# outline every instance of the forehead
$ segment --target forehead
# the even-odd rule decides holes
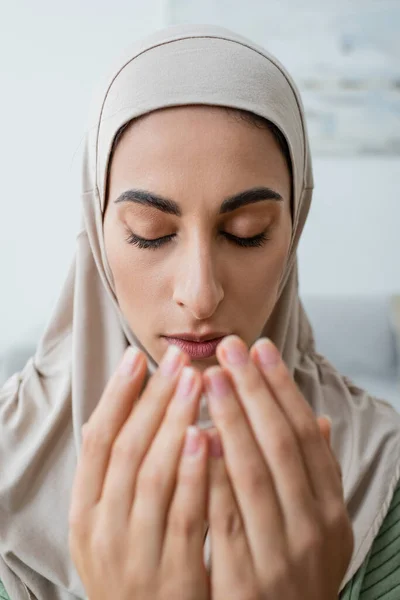
[[[183,143],[191,143],[196,148],[201,148],[202,144],[218,146],[227,149],[233,145],[240,143],[247,145],[255,142],[271,149],[277,144],[274,137],[268,129],[257,126],[240,117],[240,111],[223,107],[197,105],[164,108],[142,116],[128,124],[117,146],[127,147],[131,145],[138,145],[142,148],[150,147],[154,150],[163,145],[177,146]]]
[[[189,187],[199,189],[211,187],[226,195],[257,185],[275,186],[281,195],[285,196],[290,185],[290,178],[284,157],[271,131],[257,126],[241,118],[239,113],[221,107],[203,106],[184,106],[157,110],[134,121],[125,129],[117,143],[110,170],[110,184],[121,193],[123,185],[141,186],[156,192],[175,194],[180,188],[185,195]]]

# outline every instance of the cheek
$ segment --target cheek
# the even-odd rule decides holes
[[[232,275],[232,280],[234,279],[236,283],[235,287],[240,303],[244,308],[247,315],[254,315],[254,318],[263,322],[267,318],[275,303],[281,279],[283,275],[286,264],[290,242],[290,232],[288,235],[280,236],[278,240],[268,242],[264,249],[260,252],[250,261],[244,265]]]
[[[116,296],[121,309],[125,316],[138,313],[136,309],[145,306],[150,306],[149,298],[154,298],[155,291],[158,287],[158,283],[157,278],[148,276],[149,262],[146,258],[146,253],[128,244],[126,241],[124,233],[119,230],[122,229],[109,221],[105,220],[104,227],[104,239],[107,258],[113,277]]]

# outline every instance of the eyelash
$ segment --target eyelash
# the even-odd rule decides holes
[[[270,239],[268,236],[268,229],[263,232],[254,236],[247,238],[243,238],[235,236],[226,232],[221,232],[222,235],[229,241],[240,247],[247,248],[261,247]],[[126,241],[130,244],[134,245],[142,249],[157,249],[164,245],[173,239],[176,234],[172,234],[151,240],[139,237],[129,230]]]

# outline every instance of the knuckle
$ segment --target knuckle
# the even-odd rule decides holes
[[[318,523],[309,523],[302,532],[301,539],[301,543],[299,548],[301,555],[307,555],[311,552],[316,552],[320,551],[323,546],[324,542],[324,537],[322,529]]]
[[[238,595],[239,600],[257,600],[259,599],[259,595],[257,590],[255,590],[250,589],[242,592]]]
[[[236,581],[235,584],[235,594],[232,598],[232,600],[259,600],[260,598],[259,592],[257,588],[255,583],[251,583]]]
[[[325,519],[325,524],[328,529],[336,530],[343,527],[347,521],[345,517],[346,517],[344,507],[342,503],[337,502],[337,503],[332,504],[326,512]]]
[[[88,521],[86,512],[82,510],[77,509],[71,506],[68,516],[68,524],[70,532],[74,535],[78,536],[83,533],[87,530]]]
[[[278,590],[282,590],[282,582],[285,582],[285,587],[293,578],[293,567],[292,560],[288,554],[285,554],[283,550],[281,549],[274,554],[269,560],[268,569],[264,570],[260,575],[260,579],[261,589],[266,589],[271,590],[273,597],[280,597]],[[255,596],[258,598],[261,596]]]
[[[77,555],[86,545],[90,537],[90,529],[85,522],[81,519],[77,520],[74,516],[69,518],[68,541],[68,546],[70,550],[73,555]]]
[[[340,541],[340,546],[342,550],[342,556],[346,565],[347,565],[350,560],[354,550],[355,541],[352,523],[346,508],[343,502],[338,502],[330,508],[325,515],[324,522],[325,529],[330,537],[334,537],[335,539]]]
[[[182,577],[179,572],[174,565],[173,568],[165,569],[166,573],[161,576],[161,580],[157,592],[157,600],[169,600],[177,598],[193,598],[197,597],[193,590],[194,585],[193,584],[195,580],[193,576]],[[147,589],[141,598],[149,598]],[[155,594],[152,598],[156,598]]]
[[[198,517],[194,515],[187,514],[185,515],[180,512],[175,511],[174,513],[170,515],[168,526],[168,528],[173,537],[176,538],[190,539],[194,537],[199,531],[199,523],[201,527],[203,527],[203,523],[199,521]]]
[[[246,468],[242,469],[240,473],[238,473],[237,480],[238,486],[247,491],[251,495],[257,497],[264,491],[268,483],[265,470],[261,469],[259,465],[255,466],[250,465]]]
[[[79,538],[80,537],[89,535],[93,527],[94,521],[95,523],[96,514],[93,510],[81,505],[79,501],[75,496],[75,490],[74,492],[74,496],[69,508],[67,520],[69,533],[75,537]]]
[[[276,587],[279,588],[279,584],[283,581],[287,581],[290,577],[290,572],[291,570],[289,560],[287,556],[282,554],[278,554],[274,559],[269,571],[268,580],[272,582],[272,587]]]
[[[298,427],[297,432],[298,430],[298,435],[302,444],[312,445],[313,446],[319,443],[320,439],[320,433],[317,424],[311,419],[307,419],[302,422]]]
[[[140,470],[137,479],[137,487],[140,494],[149,495],[153,496],[156,493],[161,491],[163,487],[164,481],[164,477],[163,472],[161,468],[157,466],[153,466],[149,467],[145,467]]]
[[[124,542],[120,531],[117,530],[110,519],[104,516],[99,518],[91,534],[90,544],[93,550],[93,554],[101,561],[104,561],[105,564],[111,560],[115,561],[119,554],[119,548],[121,548]]]
[[[94,456],[98,456],[99,451],[103,450],[109,446],[110,442],[110,435],[99,427],[95,427],[89,424],[86,427],[82,442],[82,452],[88,457]]]
[[[110,560],[115,560],[115,554],[114,552],[115,546],[109,536],[104,532],[98,532],[93,535],[91,542],[91,546],[93,550],[93,554],[96,556],[96,559],[100,565],[104,565],[104,567],[110,564]]]
[[[270,442],[271,446],[271,450],[275,457],[278,462],[282,463],[286,462],[291,455],[293,451],[293,441],[290,435],[281,433],[272,437]]]
[[[325,526],[329,532],[335,533],[340,539],[351,544],[353,537],[353,532],[351,522],[345,506],[343,502],[338,502],[330,508],[325,517]]]
[[[114,460],[118,463],[131,463],[137,453],[137,449],[135,441],[131,439],[128,441],[124,436],[120,436],[113,445],[111,453],[111,457],[114,462]]]
[[[213,524],[213,528],[217,535],[234,540],[238,538],[243,532],[243,525],[239,514],[236,509],[232,508],[221,514],[215,515],[214,514],[215,520]]]

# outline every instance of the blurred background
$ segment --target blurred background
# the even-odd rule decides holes
[[[80,164],[83,138],[93,93],[120,53],[135,39],[163,26],[180,23],[207,23],[223,25],[245,35],[269,49],[288,68],[300,88],[305,106],[314,160],[315,186],[313,205],[299,249],[301,294],[314,326],[319,348],[338,368],[374,394],[400,406],[400,0],[262,0],[112,0],[71,0],[62,3],[48,0],[3,0],[0,7],[0,134],[1,194],[0,244],[0,382],[25,362],[50,316],[72,257],[80,213]]]

